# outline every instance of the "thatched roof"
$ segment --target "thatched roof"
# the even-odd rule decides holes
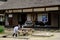
[[[0,0],[0,6],[4,4],[6,2],[1,2]]]
[[[7,2],[3,3],[5,4],[0,5],[0,9],[10,9],[17,8],[21,8],[34,7],[38,7],[45,6],[56,5],[60,5],[60,0],[7,0]]]

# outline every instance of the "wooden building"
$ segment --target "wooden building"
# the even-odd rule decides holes
[[[8,0],[4,2],[0,5],[0,11],[3,11],[1,12],[3,13],[0,12],[2,14],[6,15],[4,16],[5,18],[5,25],[8,25],[12,27],[13,26],[20,23],[20,24],[24,24],[25,22],[25,21],[29,20],[27,21],[32,21],[34,24],[36,21],[41,22],[39,21],[44,21],[45,18],[48,23],[48,25],[51,25],[53,27],[58,27],[59,29],[60,25],[60,0]]]

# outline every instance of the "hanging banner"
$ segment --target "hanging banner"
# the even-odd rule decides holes
[[[9,17],[13,17],[13,15],[11,14],[9,14]]]

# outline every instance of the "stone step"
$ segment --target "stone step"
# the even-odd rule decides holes
[[[32,36],[36,36],[45,37],[49,37],[54,35],[51,33],[33,33]]]

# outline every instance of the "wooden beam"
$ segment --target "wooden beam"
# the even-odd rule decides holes
[[[48,7],[47,9],[46,7],[46,11],[58,10],[58,7]]]

